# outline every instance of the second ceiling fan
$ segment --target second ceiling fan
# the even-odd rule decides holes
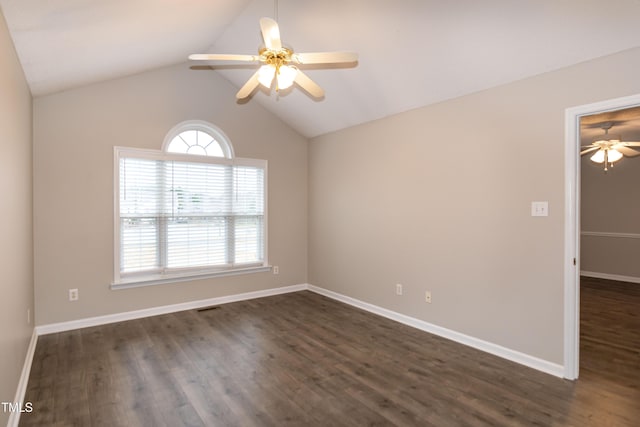
[[[236,99],[243,99],[249,96],[261,84],[269,90],[275,84],[275,91],[291,87],[294,83],[315,98],[321,98],[325,95],[323,89],[300,70],[299,66],[310,65],[318,66],[325,64],[356,63],[358,59],[358,54],[351,52],[330,52],[296,53],[290,48],[283,46],[280,36],[279,26],[276,21],[270,18],[264,17],[260,19],[261,34],[265,45],[259,48],[258,55],[236,54],[193,54],[188,57],[192,60],[218,61],[255,62],[262,64],[259,69],[255,72],[236,94]]]
[[[604,163],[604,171],[607,172],[609,166],[613,166],[613,163],[625,157],[632,157],[639,156],[640,152],[636,151],[635,147],[640,147],[640,142],[632,141],[622,141],[620,136],[609,134],[609,130],[613,127],[613,122],[607,122],[600,125],[605,133],[590,144],[582,146],[580,154],[581,156],[586,154],[596,152],[589,158],[596,163]]]

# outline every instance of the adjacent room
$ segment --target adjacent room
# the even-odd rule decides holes
[[[639,257],[640,91],[640,2],[634,0],[418,1],[203,0],[183,1],[0,0],[0,179],[4,183],[0,251],[5,279],[1,282],[0,425],[323,425],[630,425],[640,420],[640,284]]]

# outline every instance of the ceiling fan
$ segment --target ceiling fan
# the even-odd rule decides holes
[[[257,55],[235,54],[193,54],[189,56],[190,60],[251,62],[263,64],[259,68],[236,94],[236,99],[243,99],[249,96],[260,84],[269,89],[275,84],[275,90],[277,91],[289,88],[295,83],[312,96],[316,98],[321,98],[325,95],[323,89],[300,70],[299,66],[312,65],[317,66],[325,64],[354,63],[358,61],[358,54],[350,52],[331,52],[295,53],[291,48],[283,46],[280,36],[279,26],[276,21],[270,18],[264,17],[260,19],[261,34],[264,41],[264,46],[260,47]]]
[[[596,151],[590,158],[594,163],[604,163],[604,171],[607,172],[609,166],[613,167],[613,163],[623,158],[623,156],[632,157],[640,155],[640,152],[630,147],[640,147],[640,142],[622,141],[620,136],[608,134],[610,128],[613,127],[613,123],[607,122],[600,127],[606,132],[592,143],[581,147],[580,156]]]

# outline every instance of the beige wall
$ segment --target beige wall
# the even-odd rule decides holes
[[[235,104],[235,88],[211,70],[192,70],[185,64],[38,98],[34,102],[34,173],[35,283],[36,323],[40,325],[245,292],[305,283],[307,274],[307,141],[254,102],[243,105]],[[160,149],[166,133],[176,124],[187,119],[207,120],[221,128],[231,140],[237,156],[268,159],[269,261],[280,268],[280,274],[262,273],[114,291],[109,286],[113,278],[113,146],[122,146]],[[79,288],[79,302],[68,302],[68,288]]]
[[[581,159],[581,231],[600,233],[617,233],[630,234],[640,237],[640,163],[640,158],[626,158],[618,162],[605,175],[602,165],[590,161],[588,154]],[[640,238],[625,238],[601,236],[583,235],[581,239],[581,270],[585,272],[608,275],[624,276],[632,280],[640,280]]]
[[[33,255],[32,230],[32,98],[5,23],[4,17],[0,12],[0,181],[2,185],[2,207],[0,211],[0,268],[3,276],[0,282],[0,322],[2,329],[0,336],[0,402],[12,402],[15,396],[19,377],[23,366],[28,345],[33,329],[33,319],[28,325],[27,310],[33,311]],[[0,410],[0,425],[5,425],[9,414]]]
[[[309,283],[558,364],[563,364],[564,113],[566,108],[640,92],[640,79],[636,78],[640,63],[640,50],[636,49],[373,122],[313,139],[309,150]],[[549,217],[530,217],[530,202],[549,201]],[[395,296],[395,283],[404,284],[404,296]],[[424,303],[424,290],[432,291],[433,304]]]

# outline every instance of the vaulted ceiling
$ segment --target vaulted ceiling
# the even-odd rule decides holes
[[[640,46],[640,0],[452,0],[278,0],[277,16],[283,41],[299,52],[346,50],[358,52],[360,60],[355,68],[310,69],[306,73],[325,89],[325,99],[314,100],[298,89],[279,94],[257,91],[249,102],[258,102],[308,138],[481,90],[635,47]],[[33,94],[38,96],[182,62],[192,53],[240,53],[255,54],[261,41],[258,23],[261,16],[275,17],[274,1],[265,0],[0,0],[0,4]],[[212,69],[198,72],[219,73],[239,89],[254,71],[253,67],[212,64]]]

